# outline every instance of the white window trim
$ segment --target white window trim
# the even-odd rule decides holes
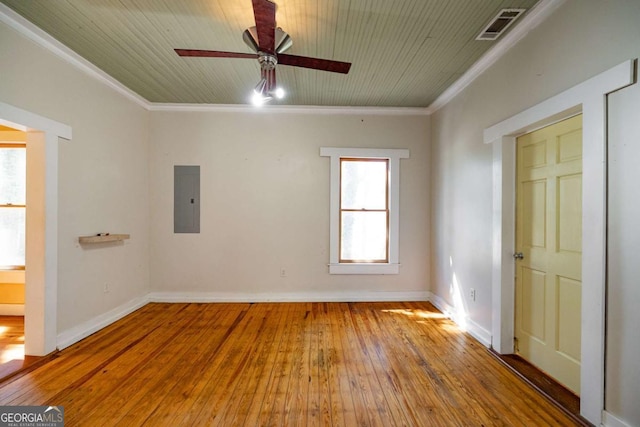
[[[330,249],[329,274],[399,274],[399,197],[400,159],[409,158],[409,149],[381,149],[320,147],[320,155],[324,157],[330,157],[331,164],[330,169]],[[390,211],[389,220],[389,263],[339,263],[339,233],[340,181],[340,158],[376,158],[389,160],[390,187],[389,192],[389,207]]]

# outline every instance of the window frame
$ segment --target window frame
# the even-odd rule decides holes
[[[359,158],[340,157],[340,176],[339,221],[340,221],[339,228],[340,232],[339,239],[339,263],[343,264],[364,263],[389,263],[389,219],[390,213],[389,192],[389,181],[390,161],[386,158]],[[385,255],[384,259],[376,260],[365,260],[347,259],[343,258],[342,232],[343,216],[343,212],[385,212],[386,219],[385,224]],[[368,209],[364,208],[358,209],[348,208],[344,208],[342,204],[343,177],[342,176],[344,162],[384,162],[386,171],[385,182],[385,209]]]
[[[24,149],[26,154],[26,143],[16,142],[0,142],[0,149],[15,148],[19,148]],[[4,204],[0,199],[0,208],[23,209],[26,216],[26,202],[23,204]],[[25,265],[8,265],[0,264],[0,271],[25,270]],[[26,175],[25,180],[26,182]]]
[[[330,223],[329,274],[398,274],[400,265],[399,260],[399,227],[400,159],[409,158],[409,149],[341,148],[337,147],[320,147],[320,153],[321,157],[330,157]],[[341,184],[340,179],[342,158],[349,159],[387,159],[389,171],[388,184],[388,262],[340,262],[340,200]]]

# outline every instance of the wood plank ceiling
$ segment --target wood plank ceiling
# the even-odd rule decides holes
[[[449,86],[454,82],[496,42],[474,40],[479,33],[502,8],[532,8],[537,0],[277,0],[277,24],[290,34],[295,44],[287,53],[349,62],[353,63],[350,73],[345,75],[286,66],[277,66],[278,82],[287,90],[287,97],[276,104],[292,105],[427,107]],[[260,75],[258,62],[250,59],[206,58],[181,58],[174,53],[173,48],[222,50],[251,53],[242,40],[242,31],[255,24],[250,0],[0,0],[5,4],[89,61],[150,102],[176,103],[245,104]]]

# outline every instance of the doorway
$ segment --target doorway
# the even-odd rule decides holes
[[[579,396],[580,392],[581,347],[582,253],[582,114],[518,137],[516,145],[516,246],[515,321],[515,353],[540,369]]]
[[[10,127],[0,126],[0,379],[22,368],[25,359],[24,344],[25,259],[26,178],[26,133]]]
[[[606,210],[606,161],[605,157],[606,143],[607,94],[634,83],[635,69],[634,61],[630,60],[622,63],[485,129],[483,141],[493,146],[493,181],[492,338],[492,347],[500,354],[513,354],[514,320],[514,287],[515,267],[513,256],[515,249],[515,149],[516,137],[582,112],[584,118],[583,127],[583,222],[582,237],[583,241],[581,343],[581,379],[580,414],[594,425],[602,424],[604,409],[605,324]]]
[[[0,102],[0,125],[26,132],[27,162],[27,198],[30,212],[26,219],[26,263],[29,267],[25,282],[25,322],[24,326],[25,344],[25,355],[43,356],[56,351],[57,325],[58,227],[58,152],[59,138],[70,140],[72,133],[70,127],[34,113]]]

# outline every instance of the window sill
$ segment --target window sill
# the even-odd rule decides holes
[[[379,275],[385,275],[398,274],[400,264],[382,263],[343,263],[341,264],[329,264],[329,274],[342,274]]]
[[[25,266],[23,265],[1,265],[0,267],[0,271],[23,271],[25,270]]]

